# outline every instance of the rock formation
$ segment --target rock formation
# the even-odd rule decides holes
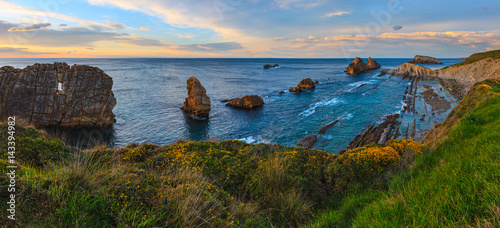
[[[309,135],[304,138],[298,141],[297,144],[299,146],[310,148],[311,148],[316,144],[317,140],[317,136],[315,135]]]
[[[237,108],[247,109],[251,109],[263,106],[265,104],[264,103],[263,99],[256,95],[249,95],[238,99],[232,99],[225,105],[228,106],[229,106]]]
[[[85,127],[93,127],[108,126],[113,124],[115,117],[112,111],[117,102],[112,91],[113,79],[98,68],[82,65],[76,65],[70,66],[65,63],[55,63],[53,64],[35,64],[22,69],[7,66],[0,68],[0,120],[4,121],[10,116],[14,116],[36,126]]]
[[[500,59],[487,58],[469,64],[449,67],[437,70],[432,70],[422,66],[406,63],[400,65],[395,69],[388,70],[386,74],[391,74],[409,77],[416,77],[424,79],[434,79],[439,81],[444,87],[449,89],[457,98],[462,98],[475,83],[488,79],[500,79]]]
[[[439,59],[432,57],[426,56],[416,55],[413,60],[412,59],[409,63],[426,64],[443,64]]]
[[[352,61],[349,65],[344,71],[345,72],[350,75],[359,74],[373,69],[377,69],[381,67],[379,63],[378,63],[370,57],[368,59],[368,63],[370,64],[366,64],[360,57],[356,57],[354,61]]]
[[[377,69],[381,68],[381,65],[376,61],[370,57],[369,57],[367,61],[367,64],[370,69]]]
[[[303,79],[296,87],[289,89],[290,92],[302,92],[302,89],[313,89],[315,88],[315,84],[311,78],[305,78],[307,79]]]
[[[367,145],[371,143],[377,143],[382,144],[389,140],[389,139],[393,139],[397,138],[399,133],[399,129],[395,129],[401,124],[396,120],[401,116],[398,114],[391,114],[386,116],[378,126],[373,125],[366,128],[357,136],[355,138],[349,145],[347,149],[353,149]]]
[[[211,109],[211,105],[210,98],[206,95],[206,90],[201,84],[197,78],[192,77],[187,80],[187,84],[188,96],[185,100],[183,107],[181,109],[185,112],[192,115],[203,118],[209,118],[209,113]]]
[[[276,68],[280,66],[277,64],[273,65],[265,64],[263,67],[264,69],[275,68]]]

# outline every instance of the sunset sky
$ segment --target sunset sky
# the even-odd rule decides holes
[[[247,58],[270,57],[303,58],[349,58],[357,56],[388,57],[412,57],[416,54],[429,55],[440,57],[465,57],[473,53],[500,48],[500,1],[486,0],[313,0],[127,0],[26,0],[8,1],[0,0],[0,58],[27,58],[46,57],[71,58],[172,57],[240,57]]]

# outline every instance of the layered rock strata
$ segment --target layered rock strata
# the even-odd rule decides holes
[[[36,126],[83,127],[93,127],[108,126],[113,124],[115,117],[112,111],[117,102],[112,91],[113,79],[98,68],[84,65],[76,65],[70,66],[65,63],[55,63],[53,64],[35,64],[22,69],[7,66],[0,68],[0,120],[4,121],[10,116],[16,116],[16,119],[22,119]]]

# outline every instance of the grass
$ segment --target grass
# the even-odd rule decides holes
[[[495,50],[493,51],[484,52],[480,53],[476,53],[467,58],[466,60],[460,63],[453,65],[457,67],[473,63],[487,58],[498,59],[500,59],[500,50]]]
[[[475,85],[459,106],[447,118],[444,124],[436,130],[446,135],[446,140],[426,140],[431,144],[435,144],[434,148],[431,153],[425,153],[413,163],[413,168],[399,173],[390,182],[388,190],[381,193],[369,191],[350,197],[345,198],[339,206],[320,213],[315,221],[309,225],[313,227],[496,227],[500,226],[500,96],[499,92],[500,86],[497,81],[489,80]],[[356,207],[350,213],[342,213],[344,208]]]
[[[415,142],[396,140],[383,145],[372,145],[347,152],[340,156],[317,150],[266,144],[250,145],[240,141],[204,142],[180,141],[168,146],[159,146],[145,143],[141,145],[131,144],[123,148],[97,147],[93,149],[81,151],[64,146],[60,140],[54,139],[31,127],[16,126],[18,171],[17,176],[18,196],[16,225],[32,227],[249,227],[294,227],[307,224],[320,209],[326,209],[334,200],[343,198],[350,189],[385,189],[390,176],[405,167],[405,161],[422,152],[422,147]],[[7,179],[2,178],[0,200],[7,200]],[[0,221],[7,226],[15,225],[3,216]],[[3,169],[8,164],[4,156],[0,160]],[[7,124],[0,127],[2,134],[6,136]],[[6,147],[0,147],[1,154],[6,155]],[[1,204],[0,209],[6,211],[7,205]],[[6,138],[0,138],[3,146]]]

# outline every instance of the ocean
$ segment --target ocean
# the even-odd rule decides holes
[[[136,59],[0,59],[0,66],[8,65],[21,68],[37,63],[65,62],[71,65],[76,64],[88,65],[98,67],[114,79],[113,91],[117,100],[114,110],[117,120],[113,127],[109,144],[116,147],[121,147],[131,143],[139,143],[170,144],[180,139],[187,140],[222,140],[235,139],[253,143],[274,143],[292,147],[301,139],[318,131],[323,127],[340,118],[339,122],[319,137],[315,148],[335,153],[346,148],[349,142],[367,126],[376,123],[388,114],[401,112],[404,92],[411,81],[395,76],[386,75],[379,77],[380,69],[349,77],[343,71],[353,59],[200,59],[138,58]],[[206,89],[213,105],[209,120],[202,120],[190,117],[180,110],[187,95],[186,82],[191,75],[197,77]],[[264,100],[265,106],[252,110],[244,110],[227,107],[221,100],[242,97],[246,95],[260,95]],[[288,89],[294,87],[305,77],[319,82],[314,89],[299,94],[289,93]],[[451,109],[446,112],[419,121],[417,126],[419,130],[424,131],[432,128],[436,122],[442,122]],[[393,68],[411,59],[375,59],[382,65],[382,69]],[[437,93],[456,104],[452,96],[444,90],[440,90],[440,84],[431,80],[418,83],[434,87]],[[441,59],[444,65],[424,65],[435,69],[460,62],[460,59]],[[403,118],[402,131],[407,124],[421,115],[407,115]],[[280,64],[278,69],[262,69],[263,64]],[[417,109],[425,109],[424,105],[417,105]],[[286,91],[281,96],[278,91]]]

